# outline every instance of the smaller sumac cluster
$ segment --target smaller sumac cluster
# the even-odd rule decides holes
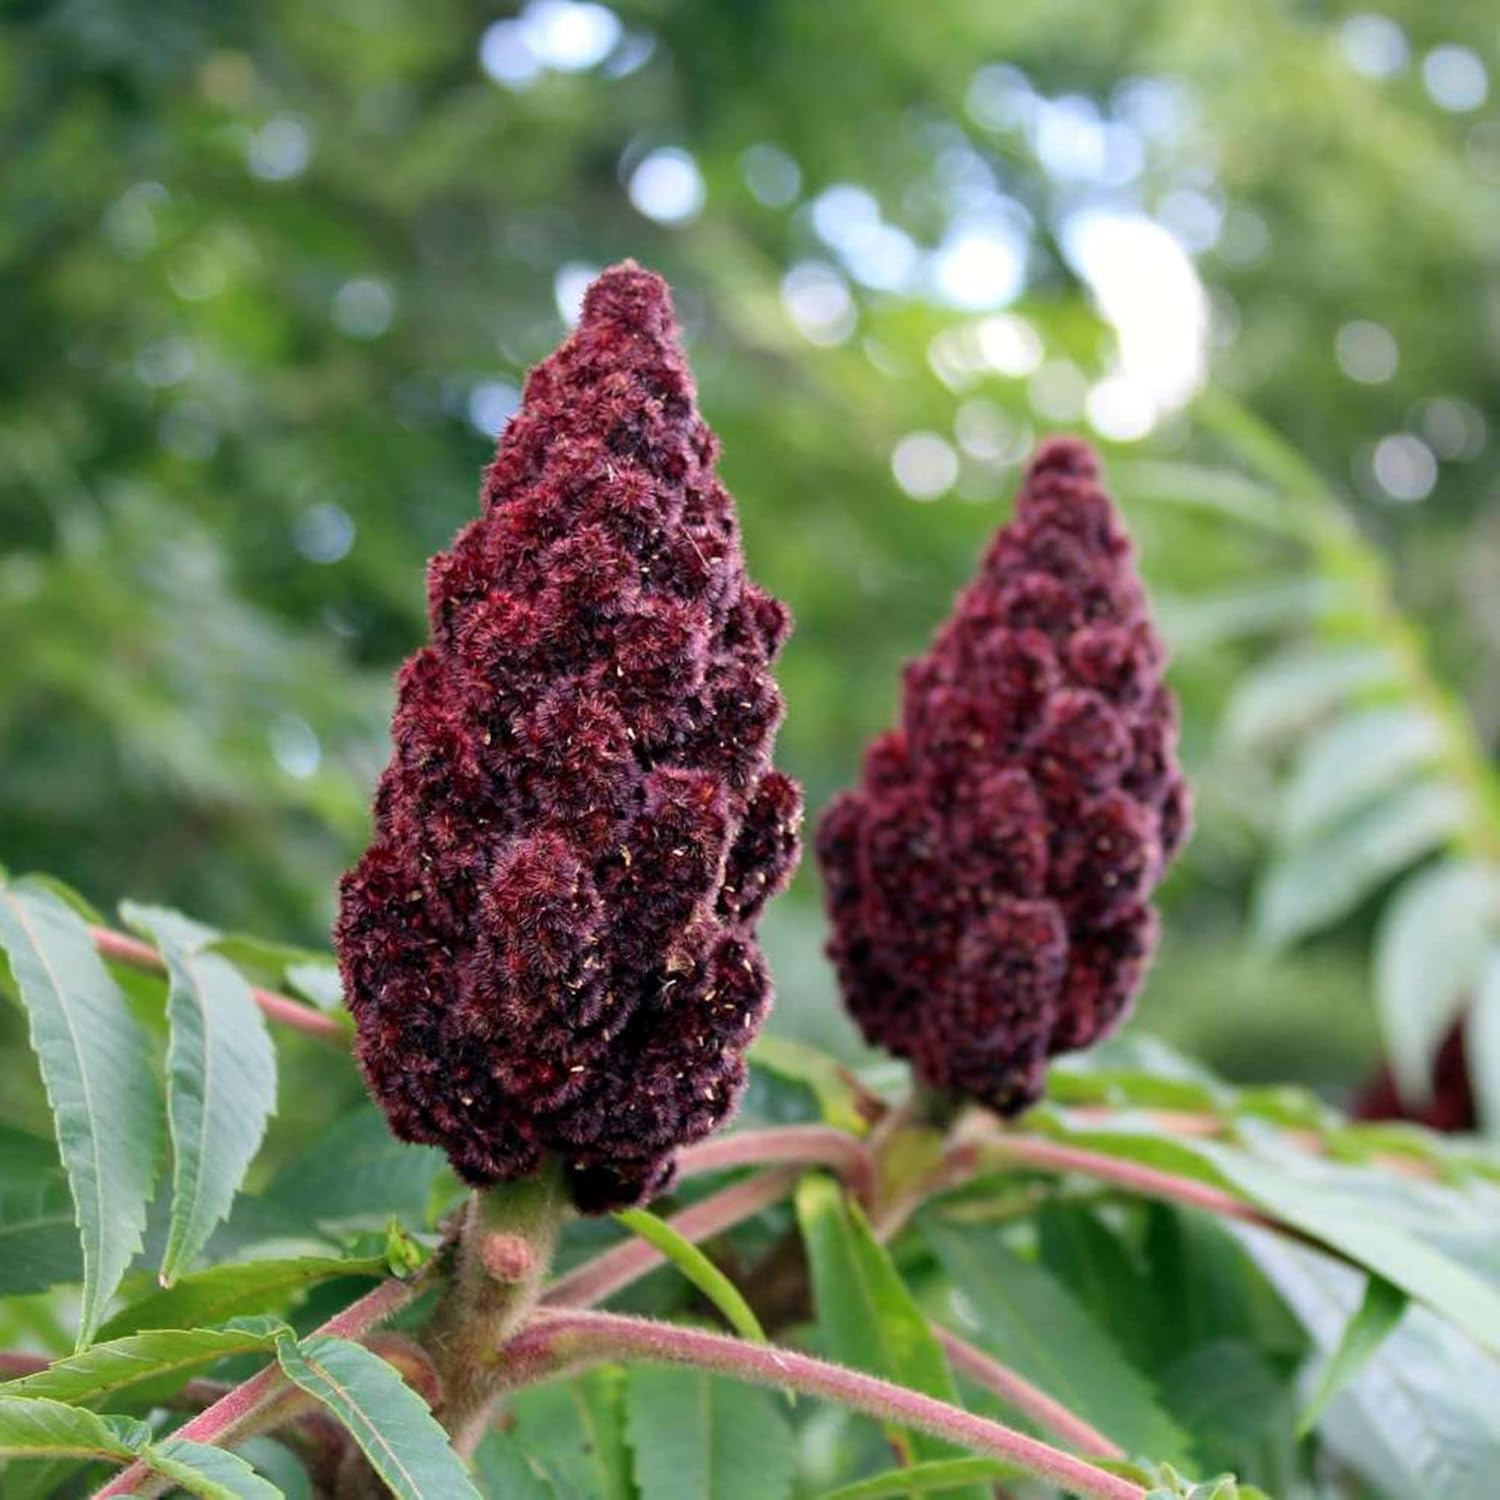
[[[818,846],[834,933],[830,946],[849,1008],[870,1041],[909,1059],[925,1084],[1013,1113],[1039,1097],[1049,1056],[1085,1046],[1108,1032],[1126,1012],[1154,946],[1157,922],[1147,900],[1188,829],[1188,796],[1176,759],[1176,704],[1162,681],[1164,659],[1120,519],[1100,486],[1097,460],[1082,442],[1058,438],[1042,445],[1031,465],[1011,523],[1002,527],[928,652],[905,669],[900,725],[869,746],[859,787],[836,798],[820,822]]]

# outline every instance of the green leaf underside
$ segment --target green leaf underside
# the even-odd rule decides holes
[[[327,1335],[315,1335],[299,1342],[285,1335],[277,1343],[277,1357],[287,1378],[326,1407],[352,1435],[378,1475],[399,1500],[482,1500],[466,1469],[424,1401],[387,1362],[362,1345]]]
[[[161,1275],[168,1285],[195,1260],[213,1229],[226,1215],[263,1138],[276,1098],[276,1059],[269,1031],[244,979],[228,960],[204,947],[216,934],[168,910],[125,903],[121,913],[131,926],[152,939],[168,968],[168,1115],[174,1157],[172,1210]]]
[[[1452,1187],[1310,1156],[1291,1146],[1282,1147],[1284,1161],[1209,1140],[1166,1139],[1133,1126],[1069,1130],[1065,1138],[1111,1155],[1151,1165],[1221,1187],[1389,1281],[1449,1319],[1494,1353],[1500,1354],[1500,1280],[1491,1221],[1484,1205]],[[1262,1152],[1270,1150],[1269,1137],[1257,1145]]]
[[[795,1463],[794,1443],[786,1419],[769,1392],[699,1371],[674,1367],[638,1366],[626,1372],[627,1437],[635,1458],[635,1476],[642,1495],[657,1500],[781,1500],[790,1493]]]
[[[971,1457],[927,1462],[873,1476],[824,1493],[819,1500],[879,1500],[917,1493],[947,1492],[981,1482],[990,1484],[1022,1476],[1023,1470],[997,1460]]]
[[[1333,1398],[1371,1358],[1405,1313],[1409,1304],[1406,1293],[1379,1277],[1369,1277],[1361,1302],[1347,1324],[1297,1424],[1298,1435],[1304,1435],[1312,1430]]]
[[[1332,924],[1352,912],[1370,891],[1459,832],[1471,815],[1467,797],[1458,788],[1439,782],[1419,782],[1354,814],[1317,841],[1289,850],[1272,865],[1257,890],[1254,926],[1261,940],[1272,947],[1286,946]]]
[[[32,1046],[38,1058],[71,1191],[82,1248],[83,1289],[78,1344],[87,1345],[142,1239],[161,1131],[158,1090],[151,1063],[149,1041],[128,1010],[122,994],[97,955],[83,920],[51,893],[24,887],[0,887],[0,937],[29,1018]]]
[[[681,1236],[669,1223],[642,1209],[627,1209],[614,1215],[620,1223],[661,1252],[721,1313],[733,1329],[744,1338],[761,1343],[767,1342],[766,1334],[755,1314],[733,1283],[718,1269],[698,1247]]]
[[[234,1355],[271,1350],[286,1326],[275,1320],[258,1320],[236,1328],[148,1331],[94,1346],[52,1364],[49,1368],[0,1386],[0,1394],[45,1398],[76,1404],[114,1395],[148,1382],[156,1395],[158,1383],[175,1383],[191,1370]]]
[[[82,1271],[82,1256],[72,1197],[54,1142],[0,1124],[0,1297],[35,1292],[62,1283],[79,1281]]]
[[[154,1292],[118,1311],[100,1331],[103,1338],[116,1338],[145,1329],[191,1328],[224,1323],[231,1318],[279,1309],[287,1299],[319,1283],[341,1277],[383,1278],[389,1272],[384,1258],[339,1259],[330,1257],[296,1257],[227,1264],[184,1275],[172,1288]]]
[[[808,1254],[818,1324],[831,1358],[957,1406],[958,1391],[938,1341],[887,1254],[871,1232],[859,1207],[846,1200],[839,1186],[824,1174],[809,1174],[799,1185],[796,1197],[797,1216]],[[898,1452],[911,1462],[945,1459],[963,1455],[963,1449],[941,1439],[888,1424],[887,1431]]]
[[[220,1448],[173,1437],[148,1449],[144,1456],[149,1466],[188,1493],[204,1500],[282,1500],[282,1490],[260,1475],[242,1458]]]
[[[45,1398],[12,1396],[0,1390],[0,1459],[73,1456],[131,1461],[151,1438],[150,1426],[133,1418],[105,1416]]]
[[[1480,1119],[1487,1133],[1493,1137],[1500,1137],[1500,947],[1488,956],[1473,1004],[1465,1024],[1465,1038],[1469,1069]]]
[[[1430,1099],[1433,1061],[1447,1031],[1463,1007],[1483,969],[1485,957],[1500,928],[1500,871],[1465,860],[1446,860],[1430,866],[1403,884],[1383,915],[1375,948],[1375,983],[1378,1012],[1392,1072],[1402,1097],[1418,1104]]]
[[[1161,1407],[1147,1379],[1127,1360],[1113,1340],[1083,1310],[1070,1293],[1040,1266],[1021,1259],[988,1233],[926,1219],[922,1231],[973,1315],[972,1335],[981,1346],[1128,1450],[1186,1465],[1190,1442]]]
[[[1320,1441],[1385,1494],[1442,1496],[1442,1500],[1494,1500],[1494,1476],[1500,1472],[1500,1367],[1480,1353],[1462,1331],[1422,1307],[1413,1307],[1331,1401],[1319,1422]],[[1360,1273],[1265,1230],[1239,1224],[1233,1232],[1242,1241],[1328,1359],[1333,1356],[1364,1295]]]

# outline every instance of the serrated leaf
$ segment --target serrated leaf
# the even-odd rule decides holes
[[[317,1284],[344,1276],[381,1279],[388,1273],[384,1257],[345,1259],[330,1257],[295,1257],[220,1265],[183,1276],[172,1288],[155,1292],[122,1308],[100,1331],[103,1338],[117,1338],[144,1329],[190,1328],[223,1323],[234,1317],[281,1309],[291,1297]]]
[[[567,1380],[516,1392],[508,1403],[513,1422],[511,1436],[532,1465],[541,1471],[565,1500],[635,1500],[636,1493],[626,1435],[624,1376],[618,1369],[605,1368]]]
[[[148,1382],[157,1396],[168,1393],[193,1369],[233,1355],[270,1350],[286,1326],[271,1318],[222,1329],[154,1330],[99,1344],[56,1362],[43,1371],[8,1382],[0,1390],[3,1394],[41,1397],[76,1404],[111,1396]]]
[[[1184,1464],[1190,1443],[1163,1409],[1145,1376],[1128,1362],[1115,1343],[1085,1313],[1069,1293],[1041,1267],[1021,1259],[990,1235],[926,1218],[921,1229],[973,1316],[967,1332],[984,1348],[1128,1450]]]
[[[753,1311],[735,1286],[696,1245],[686,1239],[668,1223],[644,1210],[630,1209],[615,1213],[616,1220],[662,1253],[721,1313],[735,1331],[743,1337],[759,1343],[767,1342],[765,1333]]]
[[[13,1396],[0,1392],[0,1460],[72,1456],[131,1461],[150,1439],[152,1429],[145,1423],[128,1417],[104,1416],[50,1399]]]
[[[277,1358],[287,1379],[325,1406],[354,1438],[374,1470],[399,1500],[420,1500],[438,1495],[450,1500],[482,1500],[465,1467],[420,1395],[404,1382],[397,1370],[363,1345],[329,1335],[315,1335],[300,1341],[284,1335],[277,1344]]]
[[[1285,946],[1329,925],[1351,912],[1370,891],[1457,833],[1470,816],[1467,797],[1456,787],[1432,782],[1414,785],[1365,809],[1327,833],[1321,840],[1289,850],[1272,864],[1256,892],[1254,925],[1259,940],[1272,947]]]
[[[216,1225],[224,1219],[262,1140],[276,1100],[276,1058],[267,1027],[245,980],[227,959],[205,948],[216,934],[189,919],[164,909],[124,903],[121,912],[128,924],[153,940],[168,969],[168,1111],[174,1161],[171,1217],[160,1276],[168,1286],[195,1260]]]
[[[316,1136],[275,1174],[262,1196],[266,1202],[285,1210],[292,1222],[367,1228],[382,1227],[393,1217],[418,1226],[425,1224],[434,1181],[444,1168],[445,1159],[438,1149],[397,1141],[380,1109],[363,1103]]]
[[[636,1366],[626,1374],[627,1431],[641,1493],[655,1500],[781,1500],[790,1493],[794,1464],[792,1433],[775,1400],[765,1391],[697,1370],[658,1366]]]
[[[217,1447],[175,1437],[170,1437],[146,1450],[143,1456],[148,1466],[188,1493],[204,1500],[283,1500],[283,1491],[256,1472],[243,1458]]]
[[[1431,1097],[1433,1060],[1442,1040],[1465,1003],[1480,974],[1488,950],[1500,928],[1500,872],[1489,866],[1466,860],[1446,860],[1424,870],[1403,884],[1383,914],[1375,948],[1375,981],[1378,1011],[1394,1079],[1403,1098],[1419,1104]]]
[[[1304,1436],[1314,1428],[1331,1400],[1363,1367],[1399,1322],[1410,1304],[1406,1293],[1378,1276],[1368,1277],[1360,1304],[1348,1321],[1297,1424],[1297,1435]]]
[[[819,1500],[881,1500],[917,1493],[944,1493],[980,1482],[993,1486],[997,1482],[1021,1476],[1023,1472],[1015,1466],[997,1460],[971,1457],[928,1462],[890,1471],[854,1482],[823,1494]]]
[[[809,1260],[818,1326],[831,1358],[952,1404],[958,1404],[957,1388],[939,1343],[885,1250],[875,1238],[858,1206],[846,1199],[839,1186],[823,1174],[809,1174],[798,1186],[795,1208]],[[962,1450],[944,1440],[890,1425],[886,1430],[898,1452],[912,1461],[958,1457]]]
[[[141,1243],[161,1133],[159,1098],[146,1035],[132,1017],[121,992],[98,957],[84,922],[55,896],[40,890],[0,886],[0,945],[5,948],[30,1024],[30,1034],[53,1113],[82,1245],[83,1288],[78,1346],[89,1342],[109,1301]]]
[[[1390,652],[1365,647],[1337,648],[1318,645],[1285,652],[1240,678],[1224,714],[1223,740],[1231,747],[1254,754],[1297,735],[1359,692],[1395,681],[1396,663]]]
[[[1465,1021],[1465,1050],[1469,1074],[1481,1123],[1489,1136],[1500,1136],[1500,949],[1490,954],[1483,968],[1473,1003]]]
[[[1338,720],[1316,735],[1302,752],[1282,797],[1277,818],[1277,834],[1285,844],[1314,839],[1366,802],[1403,784],[1435,760],[1443,743],[1442,727],[1430,715],[1404,705],[1386,705],[1369,708]]]

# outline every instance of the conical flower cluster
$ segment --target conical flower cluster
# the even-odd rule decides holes
[[[834,933],[830,947],[849,1007],[870,1041],[909,1059],[924,1083],[1013,1113],[1039,1097],[1049,1056],[1088,1045],[1110,1030],[1128,1009],[1154,945],[1157,922],[1147,900],[1187,832],[1188,795],[1176,761],[1176,704],[1162,681],[1163,655],[1118,515],[1100,487],[1096,460],[1084,443],[1058,439],[1044,444],[1034,458],[1011,523],[1002,528],[927,654],[906,668],[900,726],[870,745],[860,786],[834,800],[821,821],[818,846]]]
[[[460,1175],[477,1186],[532,1175],[548,1155],[564,1162],[578,1206],[594,1211],[641,1199],[665,1185],[676,1148],[707,1135],[731,1113],[744,1079],[743,1053],[770,1003],[770,982],[752,930],[763,903],[787,878],[799,853],[800,791],[768,763],[783,706],[769,666],[790,628],[787,609],[747,581],[731,497],[715,476],[717,442],[698,414],[665,283],[628,262],[603,274],[588,293],[577,332],[529,376],[522,408],[506,429],[483,487],[483,511],[428,568],[431,640],[400,673],[392,757],[377,790],[375,841],[343,883],[335,937],[364,1071],[397,1136],[444,1147]]]

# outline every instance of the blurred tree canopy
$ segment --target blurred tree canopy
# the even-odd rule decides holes
[[[391,670],[424,634],[422,563],[473,512],[477,479],[529,365],[557,342],[591,270],[632,255],[672,281],[756,576],[793,604],[800,621],[781,674],[790,704],[781,757],[818,807],[894,709],[898,664],[922,644],[1006,508],[1015,470],[1037,431],[1079,425],[1103,439],[1178,657],[1201,832],[1173,892],[1169,938],[1146,1011],[1241,1074],[1347,1080],[1370,1050],[1365,913],[1293,956],[1258,956],[1243,942],[1248,895],[1268,837],[1267,771],[1221,753],[1225,707],[1246,670],[1305,635],[1339,581],[1317,554],[1170,499],[1192,477],[1238,472],[1251,410],[1349,506],[1491,745],[1500,726],[1500,526],[1493,438],[1500,418],[1500,36],[1489,0],[1355,7],[1290,0],[837,4],[827,0],[403,5],[397,0],[21,0],[0,26],[0,858],[57,873],[104,902],[129,890],[233,926],[322,941],[335,877],[364,842],[367,794],[383,758]],[[827,987],[808,871],[772,923],[785,1026],[817,1030]]]

